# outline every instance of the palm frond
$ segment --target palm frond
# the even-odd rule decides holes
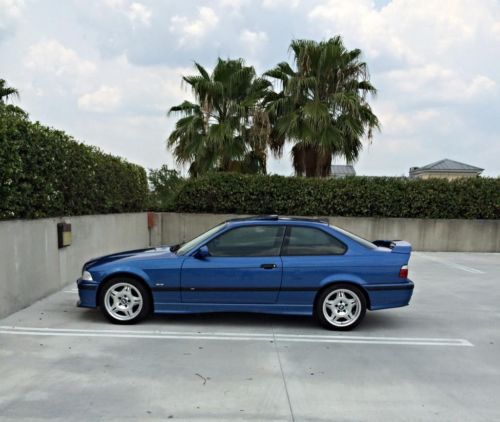
[[[194,64],[196,68],[199,72],[202,77],[207,80],[210,80],[210,77],[208,73],[205,68],[201,65],[199,63],[195,62]]]

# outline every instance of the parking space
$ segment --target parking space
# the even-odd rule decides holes
[[[500,420],[500,254],[418,253],[411,255],[410,276],[415,282],[414,296],[409,307],[368,313],[363,323],[354,331],[341,334],[320,329],[311,318],[241,314],[218,314],[174,316],[156,316],[136,326],[117,326],[107,323],[98,311],[75,308],[77,296],[74,284],[35,304],[0,321],[0,419],[119,420],[264,420],[288,421],[433,420]]]

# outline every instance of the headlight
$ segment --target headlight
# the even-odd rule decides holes
[[[87,271],[83,271],[82,274],[81,280],[82,278],[82,280],[91,281],[93,280],[92,275]]]

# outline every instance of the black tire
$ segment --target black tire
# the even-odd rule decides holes
[[[366,313],[367,304],[365,296],[360,288],[344,283],[339,283],[325,288],[319,295],[315,304],[315,315],[319,323],[325,328],[330,330],[347,331],[356,327],[363,319]],[[336,315],[338,319],[336,323],[330,319],[334,316],[334,312],[327,305],[324,309],[325,300],[329,299],[336,303],[337,302],[335,306],[340,315]],[[345,298],[345,302],[337,296],[341,290]],[[356,305],[351,304],[354,299],[356,301]],[[347,318],[350,314],[353,318]]]
[[[149,292],[142,283],[135,279],[130,277],[118,277],[108,280],[101,290],[99,298],[99,306],[105,317],[112,323],[126,325],[134,324],[142,320],[149,315],[152,309],[151,297]],[[118,294],[122,293],[120,299],[112,297],[111,292],[115,289],[120,290]],[[114,312],[109,309],[118,302],[114,301],[119,301],[118,307],[122,307]],[[141,306],[134,304],[133,300],[141,298]],[[129,290],[123,290],[121,285],[125,286],[129,286]],[[109,301],[107,307],[105,301],[107,300]],[[128,315],[128,309],[130,309],[130,315]],[[122,303],[122,300],[129,303]]]

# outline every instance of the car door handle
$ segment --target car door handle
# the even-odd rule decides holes
[[[277,265],[273,263],[268,263],[270,264],[261,264],[261,266],[260,267],[264,269],[273,269],[277,267]]]

